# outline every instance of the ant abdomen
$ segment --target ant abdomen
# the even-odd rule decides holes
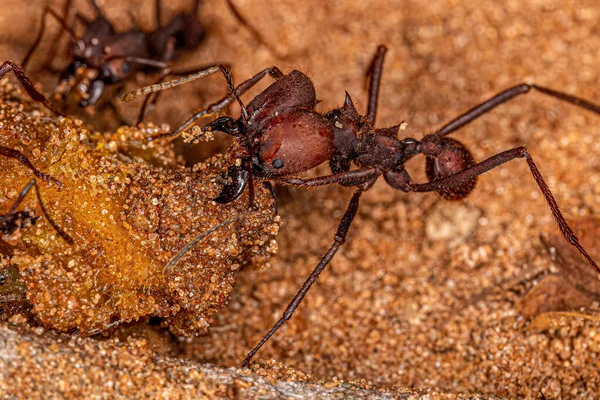
[[[430,182],[439,179],[452,175],[469,167],[475,164],[475,160],[469,150],[461,143],[457,140],[432,134],[425,137],[421,142],[421,151],[426,157],[426,174]],[[474,190],[476,183],[476,178],[474,178],[436,192],[445,199],[452,200],[459,200],[468,196]]]

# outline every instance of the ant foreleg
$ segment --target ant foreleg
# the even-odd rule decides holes
[[[550,189],[546,183],[528,151],[523,145],[516,148],[502,152],[452,175],[432,181],[428,183],[418,184],[410,183],[406,191],[423,192],[439,191],[448,188],[455,187],[507,162],[517,158],[525,158],[534,178],[545,198],[565,239],[578,250],[588,263],[594,267],[600,275],[600,269],[579,242],[576,236],[566,221]]]
[[[436,132],[440,136],[444,136],[449,134],[468,124],[482,115],[492,110],[498,106],[507,102],[518,96],[529,92],[535,90],[547,95],[589,110],[600,115],[600,106],[583,99],[564,93],[540,86],[525,84],[521,84],[501,92],[484,102],[469,110],[443,126]]]
[[[8,72],[12,71],[20,83],[34,101],[40,102],[55,114],[61,116],[66,116],[51,104],[42,93],[37,90],[31,81],[27,76],[21,67],[15,63],[11,61],[5,61],[0,67],[0,79],[4,77]]]
[[[48,182],[52,182],[58,185],[59,189],[62,187],[62,183],[58,180],[50,175],[42,172],[38,170],[24,154],[17,150],[16,150],[2,146],[0,146],[0,155],[15,159],[27,167],[39,178]]]
[[[376,53],[372,60],[367,72],[367,77],[369,78],[368,85],[369,101],[368,99],[367,118],[371,126],[374,126],[376,118],[377,108],[383,65],[385,55],[387,51],[387,47],[381,44],[377,49]]]
[[[282,316],[277,322],[253,349],[247,355],[242,364],[242,368],[248,367],[251,360],[258,351],[269,339],[286,321],[290,319],[295,311],[298,307],[313,284],[332,259],[340,247],[344,244],[348,230],[357,212],[359,204],[360,197],[365,189],[361,187],[355,191],[343,216],[339,224],[333,243],[327,252],[296,294],[287,307]]]

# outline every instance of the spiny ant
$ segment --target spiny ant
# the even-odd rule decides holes
[[[368,104],[366,116],[358,113],[348,92],[343,106],[323,114],[316,111],[317,99],[312,81],[302,72],[295,70],[284,76],[277,67],[267,68],[235,88],[227,69],[220,67],[230,88],[229,95],[195,114],[173,133],[161,136],[176,136],[202,116],[218,113],[235,100],[241,105],[241,116],[237,119],[225,116],[216,119],[204,127],[202,131],[220,131],[232,135],[239,143],[240,153],[230,155],[243,160],[240,166],[234,165],[228,169],[229,180],[215,200],[220,203],[229,203],[239,198],[248,184],[250,208],[253,204],[253,177],[276,184],[309,187],[336,184],[355,189],[336,232],[331,246],[284,311],[283,315],[246,357],[242,365],[247,366],[258,350],[293,314],[313,284],[345,241],[350,226],[357,212],[362,194],[370,189],[381,175],[392,188],[405,192],[434,192],[446,199],[455,200],[464,199],[474,190],[478,176],[509,161],[524,158],[534,178],[553,214],[565,239],[600,273],[600,269],[581,245],[562,214],[554,197],[527,149],[521,146],[499,153],[480,162],[476,162],[468,149],[460,142],[447,136],[497,107],[523,94],[535,91],[600,114],[600,106],[580,98],[537,85],[521,84],[501,92],[471,109],[419,140],[412,138],[398,139],[400,125],[384,128],[374,128],[386,46],[379,46],[368,70]],[[408,160],[419,154],[425,156],[426,183],[414,183],[404,165]],[[241,95],[267,74],[277,80],[245,106],[240,99]],[[305,179],[294,175],[311,169],[327,161],[332,171],[331,175]],[[181,258],[181,251],[173,260]]]
[[[33,54],[43,38],[47,16],[52,16],[69,35],[68,56],[71,62],[60,74],[59,92],[66,101],[69,95],[74,96],[81,107],[94,106],[102,96],[106,86],[113,85],[121,85],[139,72],[149,73],[160,72],[159,83],[171,75],[187,75],[192,71],[173,71],[168,64],[177,59],[182,51],[190,51],[198,48],[205,39],[206,31],[198,16],[202,0],[194,0],[191,12],[183,12],[173,17],[167,25],[163,26],[161,0],[155,1],[155,30],[146,32],[139,27],[131,15],[132,28],[123,32],[117,31],[95,0],[88,0],[96,15],[92,21],[76,11],[70,26],[66,15],[62,17],[49,6],[45,7],[39,32],[31,48],[26,55],[21,65],[25,69]],[[230,0],[226,1],[234,16],[263,44],[262,37],[243,17]],[[138,124],[150,113],[159,98],[157,94],[152,100],[149,95],[145,100],[138,118]],[[78,36],[76,32],[78,23],[85,27],[83,34]],[[65,0],[65,15],[71,8],[71,0]]]

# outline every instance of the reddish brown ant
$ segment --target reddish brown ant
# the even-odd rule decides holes
[[[143,32],[136,24],[128,31],[118,32],[106,16],[95,0],[88,0],[96,14],[95,19],[90,20],[77,12],[70,27],[66,17],[62,17],[48,6],[44,9],[40,30],[33,45],[26,55],[21,65],[25,68],[43,36],[45,28],[45,19],[48,14],[58,21],[63,29],[69,33],[70,40],[69,51],[72,61],[60,74],[59,93],[63,95],[63,101],[70,94],[75,95],[81,108],[95,105],[102,95],[106,86],[120,84],[133,77],[136,72],[161,72],[160,82],[170,75],[187,75],[191,71],[182,71],[176,72],[169,69],[169,63],[177,58],[182,50],[188,51],[196,49],[204,40],[206,31],[198,17],[201,0],[194,0],[191,13],[184,12],[175,16],[167,25],[163,26],[161,18],[161,0],[156,0],[155,16],[156,20],[156,31]],[[255,37],[262,42],[262,37],[241,15],[230,0],[226,0],[235,17],[250,30]],[[151,110],[158,99],[157,95],[151,102],[149,96],[144,103],[137,122],[141,122]],[[75,34],[77,22],[85,26],[85,31],[80,37]],[[65,2],[65,10],[70,10],[71,0]]]
[[[372,187],[381,175],[391,187],[406,192],[435,192],[447,199],[458,200],[467,197],[476,186],[476,177],[513,159],[524,158],[536,182],[543,194],[566,240],[600,273],[600,269],[581,245],[563,216],[554,197],[528,151],[524,146],[501,152],[481,162],[476,162],[467,148],[458,141],[447,136],[500,105],[533,90],[600,114],[600,106],[574,96],[536,85],[522,84],[509,88],[466,112],[420,140],[412,138],[397,139],[400,125],[384,128],[374,128],[379,90],[386,47],[379,46],[369,69],[368,107],[366,115],[359,115],[348,92],[343,106],[323,114],[315,111],[317,101],[313,84],[305,74],[295,70],[284,76],[276,67],[267,68],[235,89],[228,71],[221,66],[231,93],[206,109],[196,113],[177,130],[165,136],[178,134],[202,116],[219,112],[235,100],[241,106],[241,115],[237,120],[230,117],[221,117],[204,127],[202,131],[220,131],[231,135],[238,140],[242,153],[231,155],[243,160],[240,166],[233,165],[228,171],[229,181],[214,201],[227,203],[239,198],[248,182],[250,203],[252,208],[253,190],[252,177],[279,184],[310,187],[334,184],[356,188],[339,225],[332,245],[294,297],[279,320],[247,356],[242,365],[246,366],[261,347],[293,314],[310,288],[344,242],[349,228],[357,212],[361,195]],[[414,183],[403,165],[417,154],[425,155],[428,183]],[[268,73],[277,80],[245,106],[238,97]],[[333,174],[309,179],[292,176],[313,168],[328,161]],[[145,90],[141,90],[128,95],[132,98]],[[351,171],[351,162],[359,168]],[[148,90],[163,90],[160,86]]]

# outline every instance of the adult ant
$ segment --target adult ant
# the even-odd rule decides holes
[[[47,15],[54,17],[65,31],[69,33],[69,51],[72,61],[60,74],[60,82],[58,91],[63,97],[63,102],[70,95],[74,96],[82,108],[95,105],[101,97],[106,86],[121,84],[133,77],[136,72],[161,72],[159,83],[170,75],[188,75],[190,71],[172,71],[168,64],[176,59],[182,50],[189,51],[196,49],[204,40],[207,31],[197,17],[202,0],[194,0],[191,13],[184,12],[177,15],[166,25],[162,25],[161,8],[161,0],[156,0],[155,6],[156,30],[148,32],[142,31],[131,17],[134,25],[129,31],[118,32],[106,16],[96,0],[88,0],[97,15],[91,21],[77,11],[70,27],[66,17],[62,17],[48,6],[44,9],[40,30],[31,48],[26,55],[21,65],[25,68],[42,39],[45,29],[45,20]],[[262,37],[242,16],[230,0],[225,0],[239,22],[247,27],[254,36],[262,42]],[[146,98],[138,118],[140,123],[152,109],[158,99],[157,95],[151,102],[150,97]],[[76,23],[82,24],[86,29],[80,37],[76,33]],[[72,0],[66,0],[65,10],[69,11]]]
[[[527,149],[521,146],[497,154],[477,163],[467,148],[460,142],[447,136],[502,104],[533,90],[600,114],[600,106],[580,98],[537,85],[521,84],[501,92],[471,109],[419,140],[412,138],[397,139],[400,125],[384,128],[374,128],[386,46],[379,46],[368,70],[368,105],[366,115],[359,115],[348,92],[343,106],[323,114],[315,111],[317,101],[314,87],[310,79],[297,69],[284,76],[277,67],[267,68],[235,88],[226,68],[220,67],[231,92],[219,101],[196,113],[174,132],[159,137],[177,135],[201,117],[219,112],[234,101],[239,103],[242,115],[237,119],[225,116],[216,119],[204,127],[202,131],[221,131],[234,137],[238,143],[230,157],[243,160],[228,169],[228,182],[214,201],[222,203],[231,202],[239,198],[248,184],[250,208],[253,203],[253,177],[277,184],[310,187],[334,184],[356,188],[337,229],[332,245],[286,308],[283,315],[246,357],[241,366],[246,366],[261,347],[292,316],[312,285],[345,241],[348,230],[357,212],[360,198],[365,191],[369,190],[381,175],[392,188],[406,192],[435,192],[446,199],[457,200],[465,198],[474,190],[478,176],[513,159],[524,158],[536,182],[543,194],[565,239],[600,273],[600,269],[581,245],[562,214],[554,197]],[[414,183],[403,164],[417,154],[425,155],[428,183]],[[277,80],[245,106],[239,97],[268,73]],[[333,174],[309,179],[293,176],[328,161]],[[170,86],[158,86],[135,91],[125,97],[131,98],[149,91],[158,91]],[[358,169],[350,170],[353,162]],[[181,251],[173,260],[181,258]]]

